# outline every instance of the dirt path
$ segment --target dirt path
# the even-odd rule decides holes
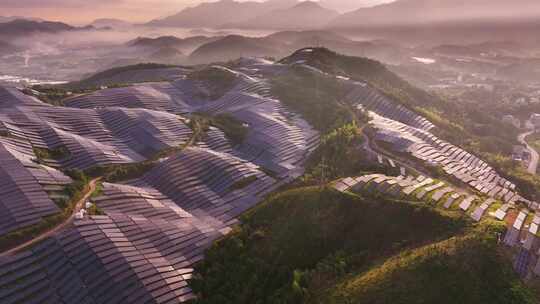
[[[66,220],[57,226],[52,229],[45,232],[37,237],[36,237],[5,252],[0,253],[0,257],[12,255],[25,249],[47,238],[52,236],[68,227],[73,221],[75,217],[75,214],[79,212],[83,208],[84,204],[94,191],[95,191],[97,183],[101,178],[95,178],[89,182],[88,189],[80,200],[76,203],[72,213]]]

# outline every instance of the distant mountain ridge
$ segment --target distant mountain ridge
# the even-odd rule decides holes
[[[302,1],[290,7],[282,9],[274,10],[268,13],[259,16],[255,16],[247,21],[225,25],[225,27],[240,28],[271,29],[283,30],[288,29],[313,29],[321,27],[340,15],[337,11],[322,7],[318,2],[310,1]]]
[[[126,21],[118,19],[112,18],[101,18],[93,21],[90,25],[99,28],[109,27],[110,28],[126,28],[132,26],[132,24]]]
[[[233,35],[227,36],[221,39],[205,44],[193,51],[189,57],[190,62],[195,63],[208,63],[210,62],[235,60],[241,57],[282,57],[300,48],[316,46],[323,46],[334,49],[347,54],[359,54],[376,58],[394,58],[401,49],[399,45],[392,44],[385,41],[355,41],[330,31],[313,30],[311,31],[282,31],[264,37],[256,38]]]
[[[540,1],[534,0],[519,0],[513,1],[501,0],[398,0],[390,3],[378,5],[373,7],[361,8],[355,11],[344,14],[332,21],[329,26],[333,28],[348,28],[390,25],[397,26],[402,25],[423,24],[437,22],[468,21],[479,21],[532,18],[533,17],[540,17]]]
[[[17,16],[0,16],[0,23],[4,23],[9,22],[16,20],[25,20],[41,22],[44,21],[43,19],[31,17]]]
[[[241,2],[233,0],[221,0],[216,2],[204,2],[196,6],[187,8],[176,14],[162,19],[153,20],[145,25],[152,26],[192,27],[210,27],[214,28],[226,24],[241,22],[272,11],[277,9],[291,7],[299,1],[295,0],[271,0],[264,2],[259,2],[251,1]]]
[[[55,33],[71,31],[82,30],[95,30],[94,26],[79,27],[75,27],[61,22],[41,21],[35,21],[29,20],[18,19],[4,23],[0,23],[0,38],[11,38],[20,37],[26,35],[41,33]]]
[[[152,49],[156,50],[165,48],[170,50],[171,49],[175,49],[183,53],[190,53],[194,50],[202,45],[224,38],[220,36],[215,37],[199,36],[195,36],[184,38],[180,38],[173,36],[160,36],[162,37],[153,38],[139,37],[126,43],[126,45],[130,47]]]

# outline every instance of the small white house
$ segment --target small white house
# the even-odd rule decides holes
[[[88,212],[84,209],[81,209],[80,211],[75,214],[75,218],[79,220],[84,218],[87,213]]]

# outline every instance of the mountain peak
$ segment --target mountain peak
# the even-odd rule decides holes
[[[324,9],[318,2],[312,1],[302,1],[300,2],[294,6],[295,10],[296,8],[307,9],[313,9],[315,8],[320,9]]]

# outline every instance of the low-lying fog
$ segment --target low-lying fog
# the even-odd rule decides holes
[[[41,34],[6,40],[9,44],[18,48],[15,53],[0,55],[0,82],[56,83],[75,80],[98,71],[117,66],[137,63],[143,61],[147,61],[138,49],[128,47],[128,42],[139,37],[148,37],[153,38],[170,35],[182,38],[201,35],[206,36],[220,36],[232,34],[255,37],[266,35],[270,33],[266,31],[235,30],[221,31],[202,29],[152,28],[140,26],[122,30],[111,30],[81,31],[50,34]],[[181,51],[186,55],[193,51],[193,47]]]

